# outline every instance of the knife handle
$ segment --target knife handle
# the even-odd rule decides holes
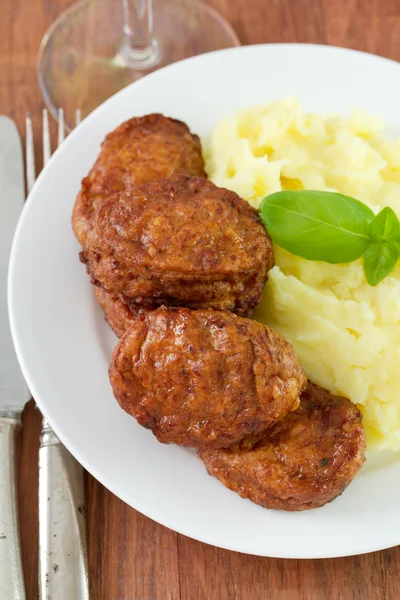
[[[62,444],[45,419],[43,419],[39,454],[39,600],[89,600],[88,586],[86,528],[86,507],[84,493],[83,469]]]
[[[17,430],[21,424],[20,414],[16,412],[0,412],[0,599],[25,600],[25,590],[22,566],[17,505],[16,484],[16,477],[15,442]]]

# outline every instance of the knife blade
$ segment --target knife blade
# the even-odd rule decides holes
[[[12,120],[7,117],[0,116],[0,333],[0,411],[6,411],[21,410],[30,397],[17,360],[11,336],[7,306],[7,282],[8,266],[11,246],[15,230],[25,200],[24,186],[23,159],[21,143],[17,129]]]
[[[22,409],[30,396],[19,366],[12,341],[8,317],[7,302],[7,284],[8,266],[12,240],[24,201],[24,183],[22,150],[18,131],[12,120],[0,115],[0,598],[8,598],[18,600],[25,600],[25,594],[20,547],[15,478],[15,437],[17,429],[21,422],[20,417]]]

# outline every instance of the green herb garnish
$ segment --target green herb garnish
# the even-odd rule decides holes
[[[375,286],[393,271],[400,254],[400,226],[398,218],[391,208],[386,206],[376,217],[371,209],[356,199],[336,193],[304,190],[278,192],[265,198],[260,204],[260,215],[271,237],[275,243],[293,254],[309,260],[327,262],[333,264],[350,263],[364,256],[364,271],[369,284]]]
[[[368,236],[375,241],[398,242],[400,239],[400,230],[399,221],[394,211],[389,207],[385,207],[379,214],[374,217],[368,228]]]
[[[398,252],[394,244],[383,242],[378,242],[376,243],[371,243],[367,248],[364,255],[364,271],[368,282],[371,286],[375,286],[380,283],[383,279],[393,271],[398,259]]]

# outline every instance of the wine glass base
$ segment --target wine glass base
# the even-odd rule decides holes
[[[153,0],[153,19],[157,59],[135,63],[135,69],[128,66],[125,43],[122,3],[111,0],[82,0],[63,13],[53,24],[44,37],[40,49],[38,61],[38,73],[39,83],[46,105],[56,119],[58,108],[63,108],[66,127],[69,131],[74,127],[76,110],[80,109],[83,118],[105,100],[127,85],[162,66],[199,54],[240,45],[238,38],[232,28],[214,9],[198,0]]]

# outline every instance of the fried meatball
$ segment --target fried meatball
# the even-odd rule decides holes
[[[321,507],[341,494],[352,480],[365,461],[366,442],[361,413],[355,405],[346,398],[332,395],[315,385],[309,384],[301,397],[299,407],[263,434],[250,437],[227,449],[219,450],[201,450],[199,454],[210,474],[216,477],[228,488],[264,507],[292,511],[297,511]]]
[[[147,310],[139,305],[129,307],[125,304],[116,296],[105,291],[105,290],[94,285],[95,295],[97,300],[104,312],[106,320],[117,337],[121,337],[135,322],[135,316],[144,312]]]
[[[229,310],[246,315],[258,304],[268,271],[273,265],[272,243],[255,209],[233,192],[219,188],[205,179],[180,175],[146,184],[129,193],[117,194],[103,201],[94,214],[87,233],[83,256],[93,282],[115,295],[122,296],[125,303],[142,304],[153,308],[160,305],[183,306]]]
[[[81,246],[84,242],[88,225],[94,209],[103,199],[113,193],[131,189],[136,186],[154,180],[166,177],[176,173],[206,177],[201,151],[201,145],[198,136],[192,135],[186,124],[159,114],[151,114],[146,116],[133,118],[125,122],[106,136],[99,155],[88,176],[83,179],[81,189],[75,204],[72,220],[75,234]]]
[[[196,447],[220,448],[228,446],[251,433],[259,432],[279,420],[288,412],[297,408],[300,394],[306,383],[305,375],[292,347],[285,339],[262,324],[223,311],[162,308],[137,317],[134,324],[119,341],[112,355],[109,373],[112,390],[121,407],[136,418],[140,424],[151,430],[160,442]]]

